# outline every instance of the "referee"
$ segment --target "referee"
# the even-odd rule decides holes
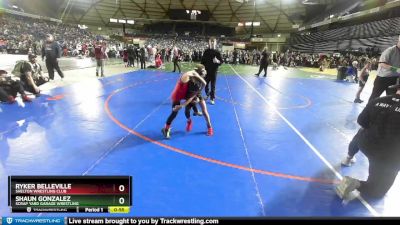
[[[201,62],[205,67],[207,72],[206,79],[205,79],[207,83],[205,88],[205,92],[207,96],[206,98],[210,97],[210,102],[213,106],[215,103],[215,89],[217,77],[218,67],[222,64],[223,60],[220,53],[217,49],[217,41],[215,37],[211,37],[209,40],[209,48],[205,50],[202,57]],[[210,84],[211,86],[211,92],[209,88],[209,86]]]
[[[385,90],[387,95],[395,94],[395,90],[389,89],[389,86],[396,84],[396,80],[399,75],[396,70],[400,65],[400,35],[397,45],[387,48],[382,54],[379,60],[379,67],[377,72],[377,76],[374,82],[374,86],[369,100],[370,103],[374,99],[379,97]]]

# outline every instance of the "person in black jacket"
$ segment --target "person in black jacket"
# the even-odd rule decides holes
[[[362,127],[357,134],[351,143],[353,151],[348,153],[350,157],[354,156],[358,148],[366,155],[369,161],[369,175],[367,181],[361,181],[351,177],[346,176],[336,188],[337,195],[348,202],[361,194],[361,196],[378,198],[383,197],[389,190],[393,184],[400,169],[400,136],[399,132],[400,128],[400,85],[399,84],[390,86],[398,91],[393,95],[377,98],[368,103],[366,107],[359,116],[357,121]]]
[[[174,45],[172,49],[173,58],[174,70],[171,72],[175,72],[177,67],[179,71],[179,73],[181,73],[181,69],[179,63],[181,57],[181,53],[180,48],[179,50],[175,44]]]
[[[127,50],[128,52],[128,66],[133,67],[134,67],[134,64],[136,56],[135,52],[132,45],[130,45]]]
[[[234,49],[233,54],[233,62],[231,62],[235,65],[237,65],[238,53],[237,49]]]
[[[0,102],[6,102],[11,104],[16,102],[15,98],[16,98],[17,94],[19,93],[24,102],[31,102],[32,100],[27,96],[23,87],[20,81],[16,79],[14,79],[10,76],[6,75],[9,74],[4,70],[0,70]]]
[[[54,42],[54,37],[50,34],[46,35],[46,40],[42,48],[42,59],[43,61],[46,56],[46,65],[49,75],[50,80],[54,80],[54,69],[56,70],[61,78],[64,78],[64,75],[59,66],[58,62],[58,58],[60,58],[61,54],[61,49],[57,42],[55,40]]]
[[[146,53],[144,45],[143,47],[141,47],[139,51],[139,55],[141,67],[141,69],[146,69]]]
[[[141,59],[140,52],[140,48],[138,47],[139,48],[134,47],[134,53],[136,57],[137,67],[139,67],[140,57]]]
[[[217,42],[216,38],[210,38],[209,41],[209,48],[205,50],[202,57],[201,62],[205,67],[207,72],[206,79],[207,85],[206,83],[205,92],[207,96],[206,99],[210,98],[210,102],[211,104],[215,104],[215,90],[217,75],[218,68],[222,63],[223,61],[220,53],[216,48]],[[209,90],[209,85],[211,82],[211,93]]]
[[[260,62],[259,71],[257,74],[254,75],[259,76],[262,71],[263,69],[264,71],[264,77],[268,76],[267,75],[267,70],[269,62],[268,63],[269,57],[269,53],[267,52],[267,48],[265,48],[262,53],[261,55],[262,55]]]

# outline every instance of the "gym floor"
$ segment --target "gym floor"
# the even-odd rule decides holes
[[[399,216],[399,178],[383,200],[357,199],[344,206],[332,188],[343,176],[349,175],[362,179],[367,178],[368,162],[361,152],[357,156],[357,163],[351,168],[341,167],[340,162],[346,155],[348,143],[360,127],[355,120],[366,104],[353,104],[355,92],[359,86],[353,83],[337,82],[330,76],[294,68],[273,70],[269,68],[268,78],[258,78],[253,75],[257,67],[224,65],[218,77],[216,105],[207,105],[210,113],[215,135],[211,137],[206,136],[206,126],[203,117],[194,117],[194,126],[191,132],[185,132],[186,119],[182,110],[172,125],[171,140],[165,140],[160,132],[171,110],[170,95],[179,77],[178,73],[169,72],[171,65],[167,65],[166,70],[143,70],[131,71],[120,65],[113,65],[107,68],[117,74],[100,79],[94,78],[94,68],[84,68],[67,72],[70,77],[91,77],[85,81],[68,83],[68,76],[64,82],[69,84],[46,89],[42,95],[31,103],[0,104],[0,215],[6,216],[11,214],[7,205],[7,175],[133,175],[133,205],[129,216],[293,216],[310,217],[314,216],[343,217]],[[371,88],[371,80],[361,98],[367,101]],[[192,64],[184,64],[184,70],[192,69]]]

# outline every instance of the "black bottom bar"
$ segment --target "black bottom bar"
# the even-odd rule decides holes
[[[372,224],[383,224],[386,222],[392,222],[395,220],[400,221],[400,218],[339,218],[331,217],[319,218],[307,217],[293,218],[289,217],[285,218],[254,217],[242,218],[205,218],[199,217],[195,218],[171,217],[146,217],[142,218],[132,217],[96,217],[98,218],[90,217],[67,217],[66,225],[96,224],[119,225],[137,225],[141,224],[146,225],[212,225],[235,224],[261,224],[265,225],[277,223],[280,224],[295,224],[304,222],[307,224],[316,224],[314,225],[329,224],[336,225],[341,222],[350,222],[354,224],[358,223],[363,225]]]

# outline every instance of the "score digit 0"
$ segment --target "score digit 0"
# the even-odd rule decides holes
[[[119,204],[123,205],[125,202],[125,201],[124,197],[120,197],[119,200]]]
[[[118,188],[120,192],[124,192],[125,190],[125,189],[124,185],[120,185],[119,188]]]

